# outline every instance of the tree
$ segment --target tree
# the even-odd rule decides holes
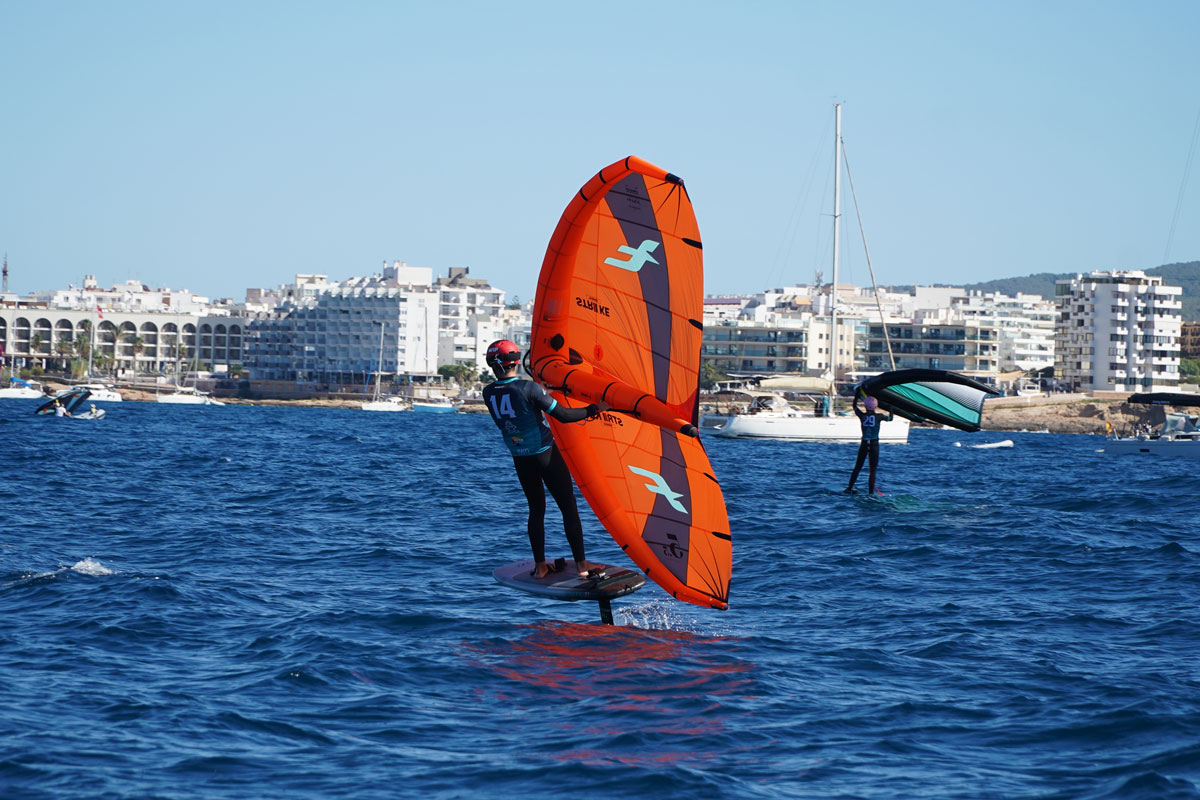
[[[122,342],[127,336],[127,331],[119,328],[113,328],[112,332],[113,352],[112,365],[113,363],[113,377],[115,378],[116,371],[119,367],[119,347]]]
[[[90,332],[81,332],[76,335],[74,342],[74,349],[81,359],[87,359],[91,349]]]
[[[59,358],[60,368],[64,369],[67,361],[73,350],[73,344],[68,334],[62,333],[55,344],[55,351]]]
[[[723,381],[728,380],[730,376],[723,370],[710,362],[703,362],[701,366],[699,383],[702,390],[710,390],[714,388],[718,381]]]
[[[139,356],[145,349],[145,342],[143,338],[135,336],[132,341],[132,348],[134,355],[134,367],[135,375],[137,372],[137,360]]]
[[[476,375],[476,366],[474,361],[468,361],[462,364],[444,365],[438,367],[438,374],[447,380],[452,380],[464,386],[472,385],[475,381]]]
[[[1200,360],[1187,358],[1181,358],[1180,363],[1180,375],[1187,378],[1193,378],[1200,377]]]
[[[30,339],[30,350],[31,354],[37,354],[39,351],[43,340],[40,334],[33,334]]]

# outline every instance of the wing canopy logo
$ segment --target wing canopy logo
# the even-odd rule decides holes
[[[629,466],[628,469],[635,474],[651,479],[653,483],[643,484],[652,493],[662,495],[675,510],[684,514],[688,513],[686,509],[678,500],[684,496],[680,493],[673,491],[660,474],[634,466]]]
[[[586,309],[600,315],[607,317],[611,317],[610,307],[603,305],[594,299],[575,296],[575,302],[576,306]]]
[[[622,260],[612,257],[608,257],[603,261],[607,265],[624,269],[637,273],[648,262],[656,265],[660,263],[651,256],[662,243],[648,239],[643,241],[637,248],[632,248],[627,245],[621,245],[617,248],[619,253],[629,256],[628,260]]]

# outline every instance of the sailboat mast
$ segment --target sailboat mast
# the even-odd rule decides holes
[[[96,319],[90,320],[89,328],[88,359],[87,378],[90,382],[92,378],[93,362],[93,355],[95,344],[95,339]]]
[[[374,400],[378,401],[381,397],[382,363],[382,358],[384,339],[384,333],[385,323],[379,320],[380,330],[379,348],[376,366],[376,382],[374,396]]]
[[[837,331],[837,300],[839,273],[840,188],[840,172],[842,139],[841,132],[841,104],[835,104],[835,160],[833,220],[832,281],[830,297],[830,351],[831,397],[836,397],[837,390],[836,385],[839,349]]]

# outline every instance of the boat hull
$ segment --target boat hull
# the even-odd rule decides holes
[[[90,393],[89,400],[95,402],[122,402],[123,398],[116,390],[109,386],[92,384],[81,384],[81,387],[88,389]]]
[[[44,393],[34,390],[22,388],[14,389],[10,388],[0,389],[0,399],[42,399],[46,397]]]
[[[166,395],[157,395],[156,400],[160,403],[170,404],[224,406],[223,403],[209,396],[190,394],[168,394]]]
[[[429,403],[418,401],[414,401],[412,410],[417,412],[432,413],[451,413],[457,410],[457,406],[449,404]]]
[[[812,415],[792,414],[759,413],[732,416],[715,434],[724,438],[744,438],[838,442],[858,442],[862,439],[861,427],[857,418],[852,416],[838,416],[820,417]],[[897,418],[880,426],[880,443],[907,443],[909,424],[907,420]]]
[[[1161,440],[1151,439],[1118,439],[1107,442],[1103,449],[1105,453],[1121,455],[1126,454],[1140,455],[1145,454],[1190,458],[1200,458],[1200,440],[1194,439]]]
[[[361,409],[365,411],[380,412],[402,412],[408,410],[402,402],[397,399],[395,400],[378,400],[365,402],[361,404]]]

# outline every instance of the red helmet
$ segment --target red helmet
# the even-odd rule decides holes
[[[498,340],[489,345],[486,356],[487,365],[494,367],[498,365],[504,368],[519,363],[521,358],[521,352],[515,343],[509,340]]]

